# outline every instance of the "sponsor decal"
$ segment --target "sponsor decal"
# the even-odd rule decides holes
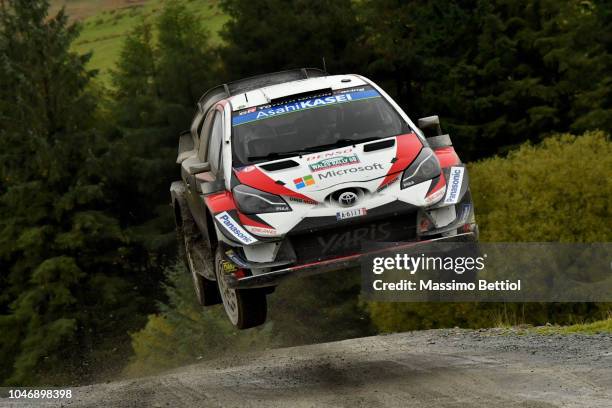
[[[266,228],[254,226],[245,225],[245,228],[250,232],[257,235],[266,236],[274,236],[278,235],[277,230],[272,228]]]
[[[353,90],[349,92],[339,93],[331,95],[315,97],[289,103],[281,104],[274,106],[263,106],[258,108],[252,112],[245,111],[243,113],[236,115],[232,118],[232,124],[235,126],[255,121],[309,109],[317,108],[335,104],[346,103],[351,101],[382,97],[375,89],[362,90]]]
[[[325,105],[351,101],[353,98],[351,94],[347,94],[343,95],[335,95],[307,100],[290,104],[280,106],[257,112],[255,120],[281,114]]]
[[[392,225],[389,222],[376,225],[372,225],[341,233],[337,233],[327,237],[318,237],[318,243],[321,245],[322,253],[325,254],[332,252],[337,252],[338,250],[347,249],[358,247],[366,240],[375,241],[383,241],[389,238],[391,234],[388,228]]]
[[[383,166],[379,163],[374,163],[374,164],[363,166],[347,168],[347,169],[334,170],[330,170],[324,173],[317,173],[319,180],[341,176],[354,173],[358,173],[370,171],[375,170],[382,170]]]
[[[283,197],[286,199],[293,202],[312,205],[317,205],[318,203],[317,201],[313,200],[306,199],[289,196],[290,197]]]
[[[306,186],[310,186],[315,184],[315,181],[312,175],[306,175],[306,176],[299,178],[294,179],[293,181],[296,188],[299,189],[305,188]]]
[[[253,237],[225,211],[216,215],[215,217],[234,238],[238,241],[245,244],[250,244],[258,241]]]
[[[462,184],[463,180],[464,171],[464,167],[456,167],[452,166],[450,170],[450,178],[444,201],[444,203],[449,204],[454,204],[458,202]]]
[[[249,266],[233,251],[235,250],[227,250],[225,254],[232,262],[242,268],[246,268]]]
[[[337,220],[343,220],[345,219],[358,217],[367,215],[367,209],[365,208],[360,208],[358,209],[354,209],[337,212],[336,215]]]
[[[239,112],[238,111],[238,115],[242,116],[243,115],[250,113],[256,112],[257,108],[256,107],[252,107],[247,109],[246,109]]]
[[[425,197],[425,202],[428,204],[432,204],[438,201],[443,197],[446,192],[446,186],[445,184],[442,188],[432,193],[428,196]]]
[[[463,204],[462,209],[461,218],[460,216],[461,222],[462,223],[468,222],[467,221],[471,211],[471,204]]]
[[[377,192],[381,192],[385,190],[393,184],[399,180],[399,176],[397,176],[394,178],[386,184],[380,187],[375,191]]]
[[[343,89],[336,92],[337,94],[341,94],[353,92],[361,92],[366,90],[367,89],[363,87],[359,87],[357,88],[353,88]]]
[[[314,154],[307,156],[304,157],[306,161],[310,162],[311,161],[323,159],[336,157],[337,156],[350,154],[354,151],[352,147],[347,147],[342,149],[329,152],[323,152]]]
[[[232,273],[238,270],[239,269],[236,265],[231,262],[223,260],[221,264],[221,268],[222,272],[228,274],[228,273]]]
[[[339,156],[331,158],[321,160],[315,163],[309,164],[309,169],[310,168],[312,172],[316,172],[326,170],[332,168],[360,163],[360,161],[357,155],[354,154],[349,156]]]

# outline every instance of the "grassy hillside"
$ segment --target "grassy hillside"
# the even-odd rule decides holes
[[[80,21],[83,26],[81,36],[74,46],[77,52],[84,52],[94,51],[89,67],[100,70],[99,78],[107,84],[110,78],[109,71],[113,67],[119,56],[123,40],[133,27],[142,21],[158,14],[163,6],[164,0],[52,0],[52,11],[57,11],[62,6],[66,7],[67,12],[72,19]],[[212,35],[213,41],[219,41],[217,33],[227,19],[218,6],[218,0],[182,0],[193,13],[199,16],[205,26]]]

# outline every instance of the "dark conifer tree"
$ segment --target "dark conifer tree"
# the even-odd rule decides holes
[[[439,114],[444,128],[450,132],[465,159],[473,159],[497,153],[502,153],[527,140],[536,141],[555,132],[611,127],[610,94],[609,7],[606,2],[562,2],[539,0],[464,1],[436,0],[425,3],[384,0],[363,3],[368,42],[376,50],[377,58],[370,66],[371,75],[381,79],[400,101],[410,115],[416,117]]]
[[[0,379],[6,383],[24,385],[45,382],[68,382],[88,375],[92,348],[103,348],[107,335],[118,335],[110,341],[115,348],[126,331],[137,328],[147,310],[144,298],[135,288],[136,277],[131,277],[129,240],[117,219],[108,210],[104,158],[108,148],[107,140],[94,128],[96,101],[87,87],[93,74],[84,68],[89,55],[77,55],[69,48],[78,34],[78,26],[68,24],[66,15],[61,11],[56,16],[48,17],[48,2],[44,0],[8,0],[1,3],[0,14],[0,170],[2,181],[0,191],[0,356],[3,363],[0,368]]]
[[[328,1],[320,0],[300,0],[294,1],[268,0],[255,3],[245,0],[223,0],[222,7],[231,18],[222,31],[222,36],[225,40],[225,45],[221,50],[224,74],[229,80],[286,69],[306,67],[322,67],[322,59],[325,58],[327,68],[330,73],[363,72],[364,66],[368,61],[369,52],[362,42],[363,25],[357,20],[356,3],[349,0]]]
[[[127,37],[119,62],[113,75],[114,97],[112,112],[120,135],[113,146],[114,169],[112,173],[116,208],[122,219],[129,226],[136,240],[144,245],[153,256],[164,255],[166,259],[151,260],[160,266],[175,256],[172,212],[169,206],[169,184],[180,177],[175,163],[179,133],[189,128],[199,97],[209,88],[215,85],[214,71],[218,63],[208,44],[208,34],[202,27],[197,17],[189,13],[186,7],[175,0],[166,3],[160,15],[153,22],[145,21]],[[158,36],[155,42],[152,34],[155,29]]]

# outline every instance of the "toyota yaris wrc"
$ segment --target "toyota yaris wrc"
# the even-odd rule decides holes
[[[369,242],[411,246],[446,240],[477,240],[477,233],[466,169],[455,152],[448,135],[442,135],[437,116],[420,119],[417,127],[397,104],[373,82],[359,75],[329,75],[317,69],[302,69],[253,77],[213,88],[200,99],[190,131],[180,134],[178,161],[182,180],[172,183],[171,192],[181,250],[193,279],[198,300],[203,305],[222,303],[231,322],[240,329],[261,325],[266,319],[266,297],[283,278],[336,270],[355,265],[367,252],[363,244]]]

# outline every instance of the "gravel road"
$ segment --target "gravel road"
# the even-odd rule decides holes
[[[500,329],[475,331],[454,329],[422,331],[347,340],[339,342],[272,350],[211,361],[186,367],[157,376],[89,386],[74,389],[75,396],[67,407],[323,407],[542,407],[612,407],[612,335],[540,335]]]

